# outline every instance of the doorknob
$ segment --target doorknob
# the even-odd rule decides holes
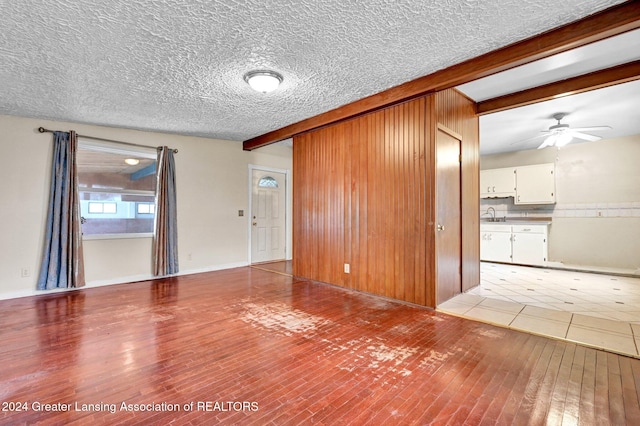
[[[437,224],[437,231],[443,231],[445,229],[443,225],[439,224]]]
[[[253,227],[254,226],[257,226],[257,222],[252,222]]]

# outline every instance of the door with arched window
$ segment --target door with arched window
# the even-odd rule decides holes
[[[286,174],[277,172],[253,169],[252,174],[251,239],[251,262],[255,263],[284,260],[286,255],[286,220],[285,216],[286,198]]]

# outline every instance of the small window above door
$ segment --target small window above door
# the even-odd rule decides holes
[[[279,186],[277,180],[272,177],[268,176],[264,176],[266,177],[261,178],[258,183],[258,187],[265,188],[278,188]]]

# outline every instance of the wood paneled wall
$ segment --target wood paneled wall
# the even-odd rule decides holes
[[[295,275],[427,306],[435,306],[435,262],[433,220],[434,192],[434,143],[436,120],[441,119],[444,124],[463,135],[473,133],[471,122],[460,125],[456,122],[474,109],[464,105],[465,98],[457,92],[444,96],[426,96],[343,122],[295,136],[293,147],[293,271]],[[473,156],[463,148],[463,157],[476,161],[475,167],[463,172],[463,185],[471,183],[471,175],[465,181],[465,173],[477,169],[477,148]],[[344,273],[344,263],[350,264],[350,273]],[[478,236],[480,230],[476,228],[475,245],[479,247]],[[447,111],[436,114],[438,104]],[[479,268],[479,251],[478,247],[475,268]],[[479,198],[473,210],[477,217]]]
[[[346,252],[345,244],[345,216],[349,215],[345,202],[345,187],[348,183],[345,174],[350,148],[348,144],[352,122],[345,122],[297,137],[294,143],[293,192],[293,270],[295,275],[339,285],[345,285],[343,270]]]

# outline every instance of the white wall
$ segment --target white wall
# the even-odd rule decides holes
[[[512,198],[481,201],[481,214],[490,206],[495,207],[499,215],[552,217],[549,239],[549,260],[569,266],[587,267],[596,270],[611,268],[623,272],[640,273],[640,135],[629,137],[571,144],[559,150],[551,148],[515,152],[481,157],[481,169],[487,169],[544,163],[556,163],[556,205],[515,206]]]
[[[176,154],[178,219],[179,261],[181,274],[246,265],[248,261],[249,227],[248,168],[249,164],[292,170],[292,150],[285,146],[270,146],[250,152],[243,151],[241,142],[210,139],[49,121],[44,120],[0,115],[0,176],[2,180],[2,208],[0,212],[0,299],[42,293],[35,290],[41,256],[48,198],[52,149],[52,134],[38,134],[37,127],[64,131],[73,130],[85,135],[152,146],[166,145],[180,151]],[[151,238],[134,239],[84,240],[87,287],[151,278]],[[22,278],[21,269],[27,269],[30,275]],[[237,210],[245,210],[245,217],[239,217]],[[288,216],[292,216],[290,199]]]

